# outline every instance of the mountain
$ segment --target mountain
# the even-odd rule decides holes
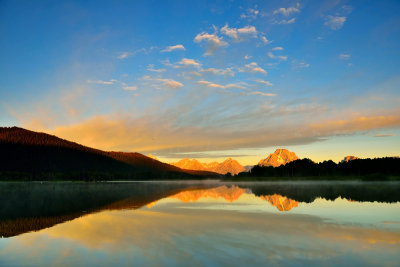
[[[233,158],[229,158],[227,159],[221,163],[216,162],[206,163],[202,163],[198,161],[195,159],[183,159],[177,162],[171,164],[182,169],[191,170],[206,171],[213,172],[221,174],[231,173],[232,174],[236,174],[245,171],[245,169],[240,163],[235,160],[231,159]]]
[[[340,162],[344,163],[342,162],[348,162],[352,160],[359,159],[358,157],[354,156],[347,156]]]
[[[234,174],[241,173],[239,172],[245,171],[245,169],[240,163],[235,160],[231,159],[233,158],[229,158],[227,159],[213,168],[207,170],[222,174],[225,174],[229,172],[229,173]]]
[[[281,165],[285,165],[287,163],[298,159],[297,155],[293,152],[288,151],[290,150],[284,149],[277,149],[274,153],[269,155],[266,159],[262,159],[258,164],[260,166],[270,166],[277,167]]]
[[[178,167],[182,169],[193,170],[206,170],[206,166],[201,163],[195,159],[183,159],[175,163],[171,163],[171,165]]]
[[[36,132],[16,127],[0,127],[0,179],[10,179],[11,176],[17,179],[39,180],[58,179],[103,179],[107,180],[124,179],[134,179],[191,178],[195,176],[216,175],[215,173],[200,171],[184,170],[143,155],[139,153],[104,151],[88,147],[72,142],[65,140],[49,134]]]

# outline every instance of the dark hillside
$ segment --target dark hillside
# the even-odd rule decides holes
[[[0,179],[48,180],[57,179],[81,180],[82,179],[103,179],[107,180],[120,179],[134,179],[193,178],[206,175],[215,175],[214,173],[206,172],[196,172],[184,170],[145,156],[139,153],[112,152],[108,152],[80,145],[48,134],[35,132],[16,127],[7,128],[3,127],[0,130]]]

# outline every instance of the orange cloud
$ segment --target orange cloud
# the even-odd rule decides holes
[[[145,116],[134,119],[128,116],[113,117],[109,116],[97,116],[77,124],[68,126],[60,126],[53,129],[39,129],[63,138],[96,148],[108,150],[136,151],[146,153],[153,152],[160,156],[165,156],[177,153],[227,150],[231,149],[265,147],[280,145],[290,145],[312,143],[333,135],[351,134],[378,129],[396,128],[400,127],[400,115],[386,115],[382,116],[363,116],[342,120],[329,120],[306,124],[297,124],[288,126],[282,125],[271,125],[253,130],[242,129],[234,131],[228,128],[220,127],[206,127],[184,126],[177,125],[174,118],[155,118],[151,116]]]

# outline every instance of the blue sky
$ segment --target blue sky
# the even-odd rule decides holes
[[[151,153],[167,162],[186,157],[199,158],[205,161],[220,160],[230,155],[244,164],[253,164],[279,147],[286,147],[296,152],[300,157],[308,157],[314,160],[332,159],[337,161],[349,154],[366,157],[399,155],[400,142],[400,3],[396,1],[115,1],[34,1],[1,1],[0,9],[0,124],[6,126],[15,125],[49,133],[87,145],[108,150],[137,151],[146,154]]]

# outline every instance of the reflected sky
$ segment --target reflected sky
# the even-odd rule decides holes
[[[0,240],[0,266],[169,266],[252,266],[256,265],[295,266],[397,266],[400,259],[400,203],[357,202],[342,198],[331,201],[319,198],[310,203],[300,202],[278,194],[257,196],[249,188],[232,185],[223,185],[212,188],[181,191],[156,201],[151,202],[138,209],[106,210],[94,213],[35,232],[27,233],[14,237]]]

